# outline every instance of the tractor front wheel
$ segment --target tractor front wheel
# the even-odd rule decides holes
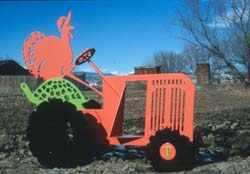
[[[150,142],[147,147],[147,157],[151,162],[151,164],[156,171],[164,172],[171,171],[178,171],[190,168],[192,168],[195,161],[195,149],[194,145],[190,142],[188,138],[184,136],[181,136],[178,131],[172,131],[169,129],[163,129],[165,130],[160,130],[156,132],[155,136],[150,137]]]

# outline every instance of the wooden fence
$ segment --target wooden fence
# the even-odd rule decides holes
[[[0,94],[22,94],[22,92],[20,88],[20,83],[23,82],[27,83],[31,90],[34,90],[36,87],[39,81],[32,76],[15,76],[3,75],[5,76],[0,76]]]

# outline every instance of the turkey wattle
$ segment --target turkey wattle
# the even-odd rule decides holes
[[[53,78],[61,78],[65,76],[70,74],[73,69],[76,66],[72,64],[73,56],[72,50],[70,44],[70,38],[74,38],[73,37],[70,31],[75,28],[70,26],[71,14],[71,10],[66,17],[60,17],[57,22],[58,28],[61,34],[61,38],[53,36],[48,36],[48,37],[40,32],[32,32],[29,36],[25,41],[23,48],[23,58],[25,63],[29,70],[36,78],[41,77],[46,80]]]

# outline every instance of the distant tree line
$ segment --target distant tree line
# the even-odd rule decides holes
[[[179,11],[179,16],[178,20],[179,24],[186,33],[182,39],[187,43],[182,52],[183,53],[178,54],[171,52],[160,51],[154,54],[152,60],[147,62],[148,64],[155,65],[162,65],[162,72],[179,72],[194,73],[196,63],[210,63],[211,69],[211,76],[213,81],[220,82],[218,77],[222,74],[230,74],[236,82],[238,81],[248,86],[250,85],[250,0],[210,0],[206,1],[202,0],[185,0],[185,11]]]

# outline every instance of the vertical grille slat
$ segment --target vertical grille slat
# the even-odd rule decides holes
[[[178,125],[177,120],[177,111],[178,107],[177,109],[178,95],[178,88],[175,88],[174,95],[175,95],[174,106],[174,114],[173,112],[174,116],[174,130],[177,130],[177,123]]]
[[[161,126],[162,124],[161,128],[162,130],[164,128],[165,124],[164,125],[165,120],[165,118],[164,120],[166,113],[165,115],[166,105],[166,101],[167,103],[166,99],[167,101],[166,94],[166,88],[163,88],[163,102],[162,111],[162,115]]]
[[[162,111],[162,102],[163,104],[162,99],[162,88],[160,88],[159,91],[159,98],[158,102],[159,100],[158,107],[158,128],[157,126],[158,130],[161,128]]]
[[[156,88],[155,93],[155,104],[154,108],[155,106],[154,119],[154,130],[157,130],[157,126],[158,120],[157,121],[158,117],[157,119],[158,105],[158,88]]]
[[[153,130],[153,126],[154,114],[154,91],[152,92],[152,96],[151,109],[151,114],[150,125],[150,129]]]
[[[182,104],[183,102],[182,107],[182,125],[181,130],[184,131],[184,127],[185,117],[185,106],[186,94],[184,90],[183,93],[183,97]]]
[[[180,130],[182,126],[182,105],[181,107],[182,103],[182,90],[180,87],[179,91],[179,95],[178,110],[178,130]]]
[[[172,87],[171,92],[171,100],[170,113],[170,126],[172,130],[173,128],[173,108],[174,102],[173,104],[174,98],[174,90]]]

